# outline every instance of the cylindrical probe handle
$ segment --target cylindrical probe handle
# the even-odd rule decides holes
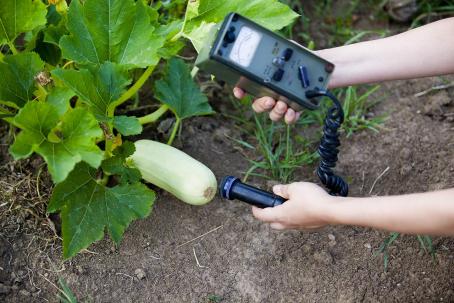
[[[247,184],[243,183],[237,178],[230,176],[224,178],[220,185],[220,195],[224,198],[230,200],[236,199],[261,208],[274,207],[282,204],[287,200],[273,193],[262,190]]]

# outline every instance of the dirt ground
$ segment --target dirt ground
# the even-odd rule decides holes
[[[106,238],[70,260],[63,262],[57,226],[44,215],[50,192],[50,180],[39,158],[13,163],[7,151],[10,138],[5,123],[0,123],[0,302],[58,302],[57,279],[63,277],[81,302],[384,302],[454,302],[454,238],[434,238],[435,260],[422,249],[414,236],[400,236],[389,248],[389,268],[384,271],[382,254],[374,254],[389,233],[358,227],[330,227],[315,232],[293,231],[278,232],[252,218],[249,206],[238,202],[225,201],[218,198],[206,206],[196,207],[184,204],[163,191],[158,191],[158,198],[150,217],[133,223],[127,230],[120,246],[116,249],[111,240]],[[360,132],[349,138],[343,137],[337,172],[350,182],[351,196],[387,195],[426,191],[454,187],[454,87],[431,92],[417,98],[413,95],[440,84],[454,81],[454,76],[384,83],[377,94],[386,96],[372,111],[373,115],[388,114],[389,118],[380,133]],[[248,169],[248,163],[226,135],[236,136],[233,122],[220,115],[196,118],[185,124],[180,144],[182,149],[211,168],[219,180],[225,175],[240,175]],[[313,165],[297,170],[296,179],[317,182]],[[227,101],[211,100],[216,109],[228,110]],[[265,182],[257,179],[255,184],[265,188]]]

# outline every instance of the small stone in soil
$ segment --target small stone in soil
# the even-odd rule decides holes
[[[328,237],[330,241],[335,241],[336,239],[335,235],[331,234],[328,234]]]
[[[364,247],[368,249],[372,249],[372,248],[370,243],[366,243],[365,245],[364,243]]]
[[[146,276],[146,274],[144,270],[140,268],[139,268],[134,271],[136,272],[134,272],[136,277],[140,280],[144,279]]]
[[[19,294],[23,296],[28,297],[30,296],[30,292],[26,291],[28,290],[23,289],[19,291]]]

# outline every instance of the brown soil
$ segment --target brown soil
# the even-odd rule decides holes
[[[46,200],[48,184],[36,185],[36,174],[27,176],[40,165],[38,160],[20,163],[12,167],[11,160],[6,154],[6,146],[2,145],[3,156],[0,185],[2,210],[10,209],[8,219],[1,222],[0,239],[0,299],[6,302],[57,302],[56,290],[50,283],[64,277],[81,302],[208,302],[220,299],[224,302],[340,302],[454,301],[454,240],[446,238],[435,238],[436,262],[421,249],[415,237],[407,236],[398,239],[390,248],[390,263],[388,271],[384,272],[382,256],[373,253],[388,233],[353,227],[331,227],[315,232],[290,231],[278,232],[254,220],[247,205],[217,199],[204,207],[195,207],[184,204],[162,191],[150,217],[132,224],[119,248],[115,249],[109,239],[101,241],[70,261],[61,262],[60,241],[51,241],[53,235],[48,220],[38,218],[44,214],[44,206],[38,206]],[[352,196],[399,194],[454,187],[454,125],[451,114],[454,107],[454,88],[441,90],[416,98],[414,94],[441,83],[439,78],[387,83],[381,89],[388,97],[374,110],[374,114],[389,113],[389,119],[380,133],[363,132],[344,139],[337,171],[350,179]],[[217,116],[196,118],[183,129],[183,150],[208,165],[219,178],[227,174],[240,175],[249,165],[224,135],[233,129],[232,122]],[[297,179],[314,180],[313,167],[306,167],[297,174]],[[376,184],[370,194],[371,185],[388,166],[389,170]],[[21,208],[41,210],[41,214],[27,214]],[[39,200],[36,189],[41,189]]]

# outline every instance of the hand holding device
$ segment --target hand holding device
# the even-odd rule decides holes
[[[336,164],[339,144],[339,130],[344,118],[342,106],[335,96],[326,90],[330,75],[334,69],[334,65],[293,41],[288,40],[249,20],[235,13],[230,13],[219,28],[213,27],[212,37],[205,48],[201,51],[197,59],[196,64],[199,68],[210,73],[234,86],[238,87],[255,96],[269,96],[280,102],[284,102],[297,111],[304,108],[312,110],[318,108],[321,97],[328,97],[335,104],[328,112],[325,122],[322,139],[318,151],[321,157],[321,161],[317,173],[321,181],[330,191],[331,195],[348,196],[348,185],[342,178],[334,174],[333,169]],[[280,199],[273,194],[266,192],[242,183],[232,177],[227,177],[221,184],[220,192],[223,197],[229,199],[237,199],[261,207],[272,207],[283,203],[285,199]]]

